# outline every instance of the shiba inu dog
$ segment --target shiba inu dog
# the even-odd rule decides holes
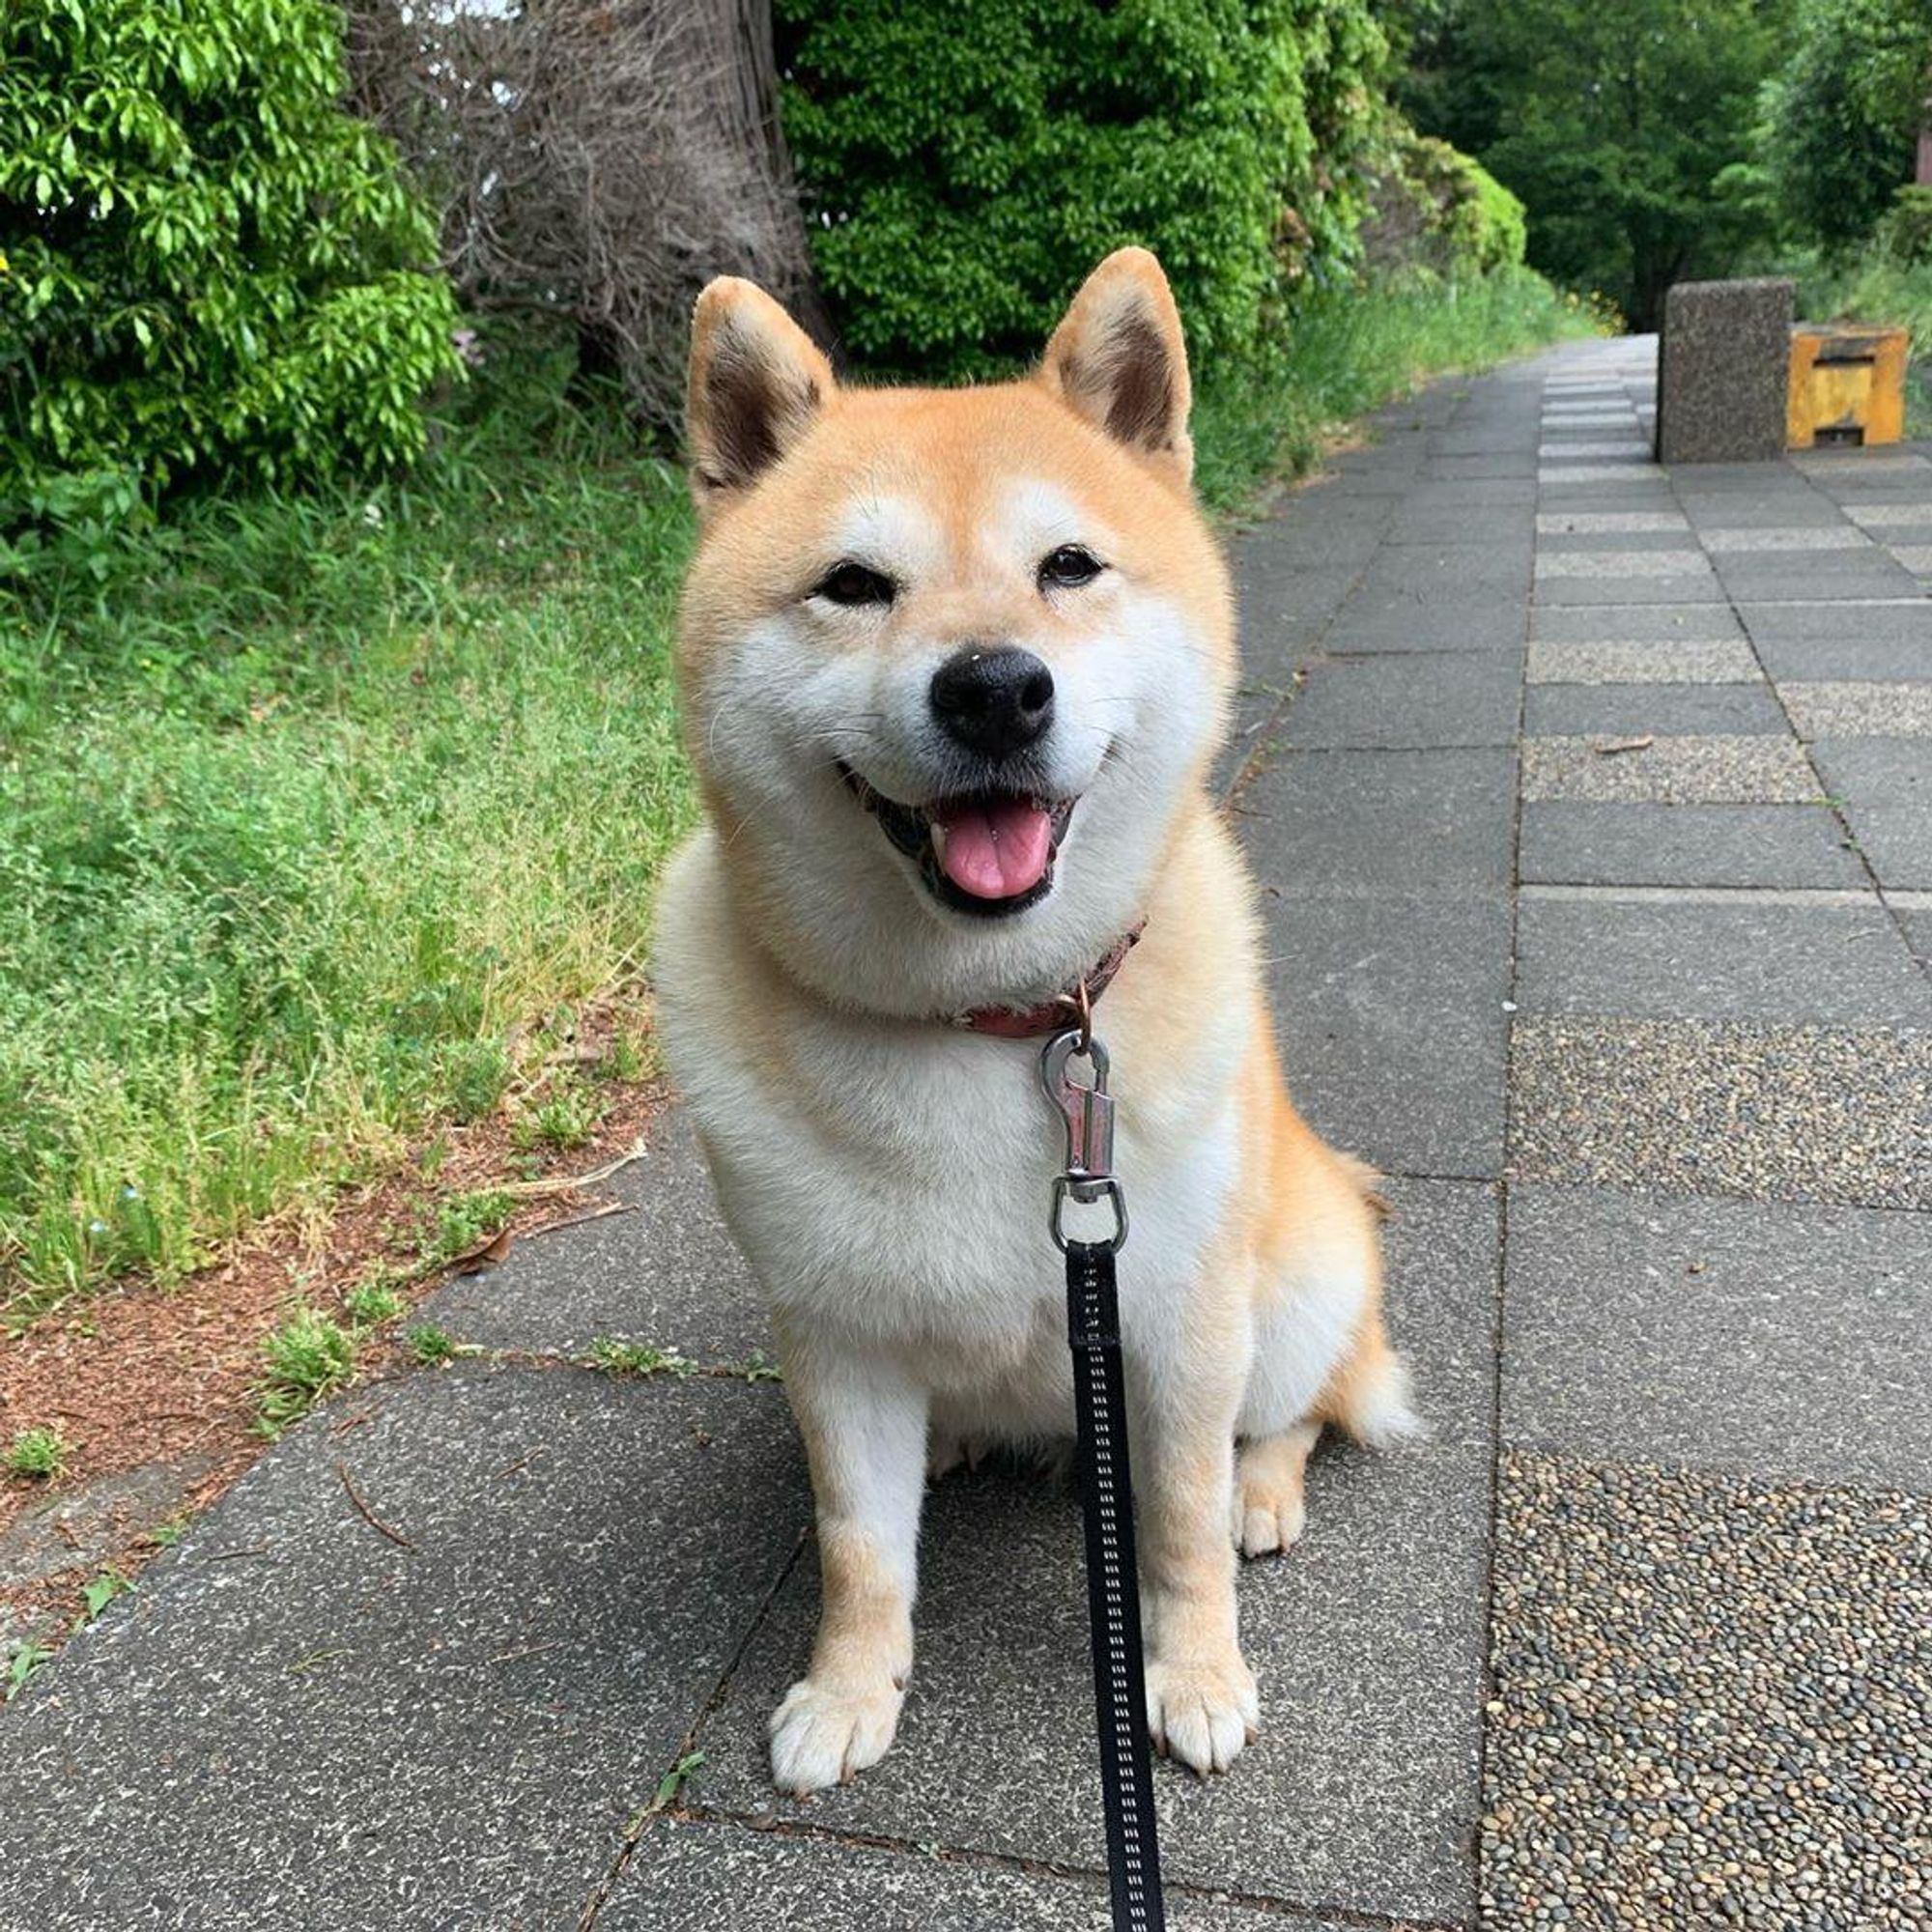
[[[1126,248],[1094,270],[1026,380],[953,390],[848,387],[777,302],[744,280],[715,280],[696,305],[688,427],[701,536],[683,598],[677,659],[685,727],[706,814],[662,886],[653,971],[669,1067],[694,1113],[725,1215],[762,1283],[814,1488],[824,1605],[810,1663],[771,1720],[776,1782],[799,1794],[851,1776],[889,1748],[912,1662],[916,1552],[923,1483],[973,1442],[1066,1437],[1073,1416],[1061,1266],[1045,1220],[1065,1144],[1037,1081],[1041,1010],[1118,965],[1097,1013],[1119,1106],[1117,1159],[1135,1217],[1120,1268],[1153,1734],[1166,1752],[1202,1773],[1227,1768],[1257,1730],[1257,1688],[1237,1641],[1236,1553],[1283,1549],[1301,1532],[1303,1463],[1324,1423],[1378,1444],[1414,1429],[1404,1369],[1385,1342],[1371,1171],[1324,1146],[1292,1108],[1277,1062],[1248,875],[1207,788],[1236,672],[1230,577],[1191,493],[1190,382],[1178,310],[1154,257]]]

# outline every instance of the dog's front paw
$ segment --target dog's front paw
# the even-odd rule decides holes
[[[808,1677],[794,1684],[771,1719],[771,1759],[775,1782],[781,1791],[800,1796],[844,1781],[879,1761],[893,1743],[904,1692],[889,1680],[869,1689],[822,1683]]]
[[[1156,1661],[1148,1665],[1146,1681],[1150,1726],[1155,1747],[1202,1776],[1226,1771],[1257,1733],[1260,1719],[1259,1700],[1252,1673],[1236,1653],[1224,1662],[1195,1661]]]

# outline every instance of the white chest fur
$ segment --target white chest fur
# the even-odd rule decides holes
[[[1047,1230],[1051,1179],[1065,1162],[1064,1131],[1038,1082],[1039,1042],[1007,1041],[925,1024],[845,1017],[800,1000],[757,1029],[744,1023],[747,992],[717,954],[723,923],[702,904],[700,867],[680,864],[661,904],[656,976],[672,1074],[697,1118],[726,1217],[773,1303],[786,1320],[902,1355],[936,1394],[1060,1385],[1065,1355],[1063,1268]],[[1134,1228],[1120,1272],[1124,1319],[1148,1348],[1177,1320],[1234,1181],[1238,1148],[1226,1069],[1204,1069],[1201,1079],[1160,1068],[1158,1120],[1136,1105],[1136,1092],[1155,1086],[1128,1031],[1109,1036],[1120,1110],[1115,1161],[1130,1196]],[[781,1065],[763,1065],[760,1039],[781,1043]]]

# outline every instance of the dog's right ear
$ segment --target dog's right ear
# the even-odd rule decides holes
[[[803,437],[835,388],[829,361],[781,305],[755,284],[728,275],[709,282],[696,303],[688,384],[687,425],[694,495],[701,516],[751,485]]]

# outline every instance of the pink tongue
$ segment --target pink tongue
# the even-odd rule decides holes
[[[1043,876],[1051,857],[1051,819],[1048,811],[1033,804],[1003,802],[987,807],[966,807],[937,810],[933,815],[946,832],[941,865],[949,879],[965,893],[987,899],[1014,896],[1031,889]]]

